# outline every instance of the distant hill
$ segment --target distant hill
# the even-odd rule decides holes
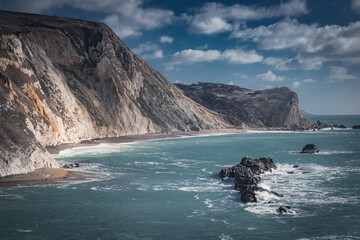
[[[285,87],[255,91],[237,86],[214,83],[199,83],[190,85],[176,84],[184,93],[187,96],[198,103],[208,108],[221,114],[222,117],[235,126],[255,128],[274,128],[293,129],[297,130],[302,129],[307,129],[311,126],[310,122],[299,114],[298,103],[298,97],[296,93]]]
[[[303,116],[313,116],[316,114],[312,114],[305,111],[306,110],[299,109],[299,113]]]

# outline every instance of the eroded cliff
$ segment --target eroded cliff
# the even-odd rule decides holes
[[[0,176],[26,172],[45,166],[57,167],[56,163],[43,147],[68,142],[78,142],[85,139],[182,130],[192,130],[221,128],[230,126],[217,113],[207,109],[184,96],[182,92],[140,58],[131,52],[123,42],[104,23],[84,21],[39,15],[6,12],[0,11],[0,111],[1,124],[0,129]]]
[[[277,128],[299,130],[311,128],[311,123],[299,114],[298,102],[298,98],[296,93],[285,87],[258,91],[242,88],[236,86],[212,83],[199,83],[197,84],[187,85],[177,84],[178,87],[183,90],[185,95],[189,97],[198,103],[210,109],[219,113],[230,123],[236,126],[247,128]]]

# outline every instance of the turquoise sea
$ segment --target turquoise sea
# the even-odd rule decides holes
[[[68,149],[54,156],[62,163],[79,162],[83,164],[83,170],[100,172],[104,175],[101,181],[82,182],[58,185],[5,188],[0,188],[0,239],[167,239],[309,239],[313,240],[322,239],[360,239],[360,130],[344,129],[301,132],[265,132],[255,131],[239,134],[205,135],[142,141],[123,144],[101,144],[96,146]],[[263,175],[262,186],[285,195],[281,198],[266,194],[259,193],[260,202],[247,204],[240,202],[240,194],[234,190],[232,181],[221,181],[218,176],[219,169],[236,164],[246,155],[255,158],[266,156],[273,158],[278,167],[274,172]],[[323,120],[331,124],[344,124],[348,127],[360,122],[360,116],[310,116],[312,121]],[[315,155],[303,155],[298,153],[306,143],[315,143],[321,151]],[[290,205],[296,213],[285,215],[276,214],[276,209],[282,205]],[[296,169],[292,168],[295,163],[301,166]],[[265,204],[272,199],[275,204]],[[295,171],[289,175],[287,171]]]

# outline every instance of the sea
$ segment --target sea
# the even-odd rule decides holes
[[[351,240],[360,238],[360,130],[351,129],[352,125],[360,123],[360,116],[308,116],[312,123],[319,119],[331,124],[345,124],[347,129],[296,132],[292,131],[251,131],[244,133],[185,136],[137,141],[129,143],[112,143],[64,150],[53,156],[61,163],[72,163],[79,162],[82,166],[79,170],[96,172],[101,176],[99,179],[54,185],[0,188],[0,239],[87,239],[218,239],[222,240],[243,239]],[[235,191],[232,180],[222,181],[218,175],[220,170],[239,163],[244,156],[258,158],[262,156],[271,157],[277,166],[276,170],[262,175],[261,187],[281,193],[285,197],[278,197],[270,194],[258,193],[259,203],[241,203],[239,192]],[[307,143],[313,143],[320,149],[320,153],[311,155],[299,153]],[[281,206],[291,206],[292,213],[280,215],[276,210]],[[299,164],[299,168],[292,167]]]

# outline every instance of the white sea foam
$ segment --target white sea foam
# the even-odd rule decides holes
[[[232,240],[234,239],[230,237],[230,236],[223,233],[224,234],[221,234],[219,238],[221,239],[219,240]]]
[[[212,201],[209,199],[205,199],[207,200],[203,201],[207,207],[208,208],[212,208],[213,206]]]
[[[244,206],[244,210],[257,214],[275,214],[278,207],[282,205],[289,205],[293,207],[296,209],[292,209],[294,215],[298,212],[303,215],[308,213],[295,208],[304,204],[304,203],[317,205],[324,204],[339,204],[348,203],[355,204],[359,202],[356,196],[344,196],[337,194],[336,195],[337,189],[329,184],[324,186],[324,182],[331,181],[340,178],[354,170],[342,167],[327,167],[315,164],[304,164],[297,168],[293,168],[293,165],[289,164],[278,164],[278,169],[268,172],[262,175],[262,182],[258,185],[268,190],[273,190],[285,196],[283,197],[278,197],[265,191],[259,192],[255,192],[259,201],[258,203],[249,203]],[[271,200],[276,202],[273,204],[267,204]],[[294,172],[291,174],[288,172]]]
[[[130,151],[135,143],[136,142],[130,142],[128,143],[101,143],[97,145],[85,146],[81,146],[62,150],[58,153],[53,155],[54,158],[60,158],[77,156],[84,155],[95,155],[113,153]]]
[[[0,198],[3,198],[13,200],[19,200],[24,198],[22,195],[18,194],[4,194],[0,193]]]
[[[30,229],[17,229],[18,232],[25,233],[29,233],[34,232]]]
[[[318,153],[316,154],[321,155],[326,155],[341,154],[350,154],[355,152],[351,151],[336,151],[326,150],[322,150]]]
[[[343,235],[329,235],[325,236],[314,237],[304,238],[299,238],[296,240],[356,240],[360,239],[360,237],[355,236]]]

